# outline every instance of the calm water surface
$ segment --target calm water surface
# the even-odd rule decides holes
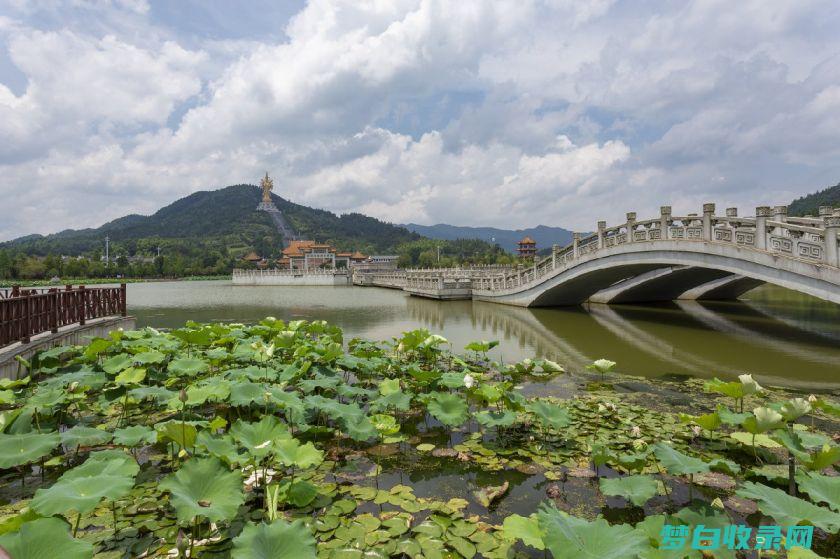
[[[343,328],[347,339],[357,336],[373,339],[389,339],[408,329],[424,327],[447,338],[458,352],[473,339],[495,339],[500,341],[492,357],[508,362],[534,356],[552,358],[574,372],[601,356],[617,361],[620,372],[654,377],[669,374],[686,374],[701,377],[732,377],[747,371],[768,383],[834,390],[840,388],[840,307],[778,288],[763,287],[748,294],[743,301],[712,303],[680,302],[644,306],[595,304],[573,308],[526,309],[481,302],[441,302],[410,297],[400,291],[365,287],[258,287],[234,286],[228,281],[142,283],[128,285],[128,308],[140,326],[179,327],[187,320],[253,322],[269,315],[284,319],[326,320]]]

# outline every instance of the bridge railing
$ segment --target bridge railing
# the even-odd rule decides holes
[[[755,216],[739,217],[736,208],[727,208],[725,216],[715,216],[715,204],[704,204],[702,214],[673,215],[670,206],[662,206],[659,218],[638,221],[635,212],[627,212],[625,223],[610,227],[603,221],[598,222],[597,232],[583,238],[576,233],[571,244],[561,248],[555,245],[550,256],[534,262],[533,266],[497,273],[473,277],[473,288],[477,290],[498,291],[514,289],[533,282],[560,268],[566,268],[579,258],[623,244],[670,240],[692,242],[725,243],[832,267],[840,267],[840,249],[837,244],[840,233],[840,209],[821,207],[819,217],[788,217],[786,206],[758,207]]]
[[[14,289],[4,298],[0,299],[0,348],[16,342],[29,343],[32,336],[46,332],[57,333],[59,328],[74,324],[84,325],[87,320],[112,316],[126,316],[126,284],[122,284],[118,287],[102,287],[92,288],[67,286],[63,289],[53,288],[43,291]]]

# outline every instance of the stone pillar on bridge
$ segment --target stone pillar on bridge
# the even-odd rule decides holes
[[[773,221],[785,223],[787,220],[787,206],[776,206],[772,208],[773,214]],[[784,228],[780,227],[776,227],[774,231],[775,234],[780,236],[784,234]]]
[[[635,226],[637,216],[636,212],[626,212],[626,230],[627,242],[634,242],[634,238]]]
[[[704,240],[711,241],[712,239],[712,221],[716,207],[714,203],[703,203],[703,217],[702,221],[703,225],[703,236]]]
[[[604,248],[605,244],[605,237],[606,221],[598,221],[597,226],[597,248],[600,249]]]
[[[660,240],[667,240],[669,237],[669,229],[672,212],[671,206],[660,206]]]
[[[838,253],[838,236],[840,236],[840,215],[824,216],[825,233],[824,234],[826,261],[830,266],[836,266],[840,265],[840,256]]]
[[[767,250],[767,218],[771,215],[771,210],[769,206],[761,206],[756,208],[755,227],[756,227],[755,236],[755,247],[760,250]]]
[[[582,235],[578,232],[573,232],[573,256],[576,260],[580,255],[579,248],[579,243]]]
[[[553,244],[552,247],[552,269],[555,269],[557,266],[557,254],[560,249],[559,245],[557,244]]]

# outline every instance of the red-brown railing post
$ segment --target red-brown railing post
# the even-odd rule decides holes
[[[121,316],[126,317],[127,315],[127,292],[126,283],[120,283],[120,312]]]
[[[60,293],[58,289],[53,289],[49,300],[52,307],[49,314],[51,318],[52,325],[51,332],[55,334],[58,332],[59,322]]]
[[[20,285],[12,285],[11,297],[19,297],[20,295]]]
[[[21,343],[26,344],[30,342],[31,322],[30,318],[31,310],[31,302],[29,292],[25,291],[21,301],[23,308],[23,314],[22,321],[23,323]]]
[[[79,285],[79,325],[85,325],[86,311],[87,306],[86,305],[86,289],[84,285]]]

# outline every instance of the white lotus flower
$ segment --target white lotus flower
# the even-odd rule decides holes
[[[700,436],[702,433],[702,429],[700,426],[694,425],[691,429],[695,437],[696,436]]]
[[[808,402],[811,403],[817,402],[818,400],[818,399],[814,394],[810,394],[808,398]]]
[[[639,426],[634,425],[631,429],[631,436],[637,438],[642,436],[642,434],[641,430]]]
[[[743,374],[738,377],[744,389],[744,394],[748,395],[762,391],[764,389],[753,379],[751,374]]]
[[[469,374],[466,374],[464,378],[464,385],[467,389],[471,389],[475,384],[475,378]]]

